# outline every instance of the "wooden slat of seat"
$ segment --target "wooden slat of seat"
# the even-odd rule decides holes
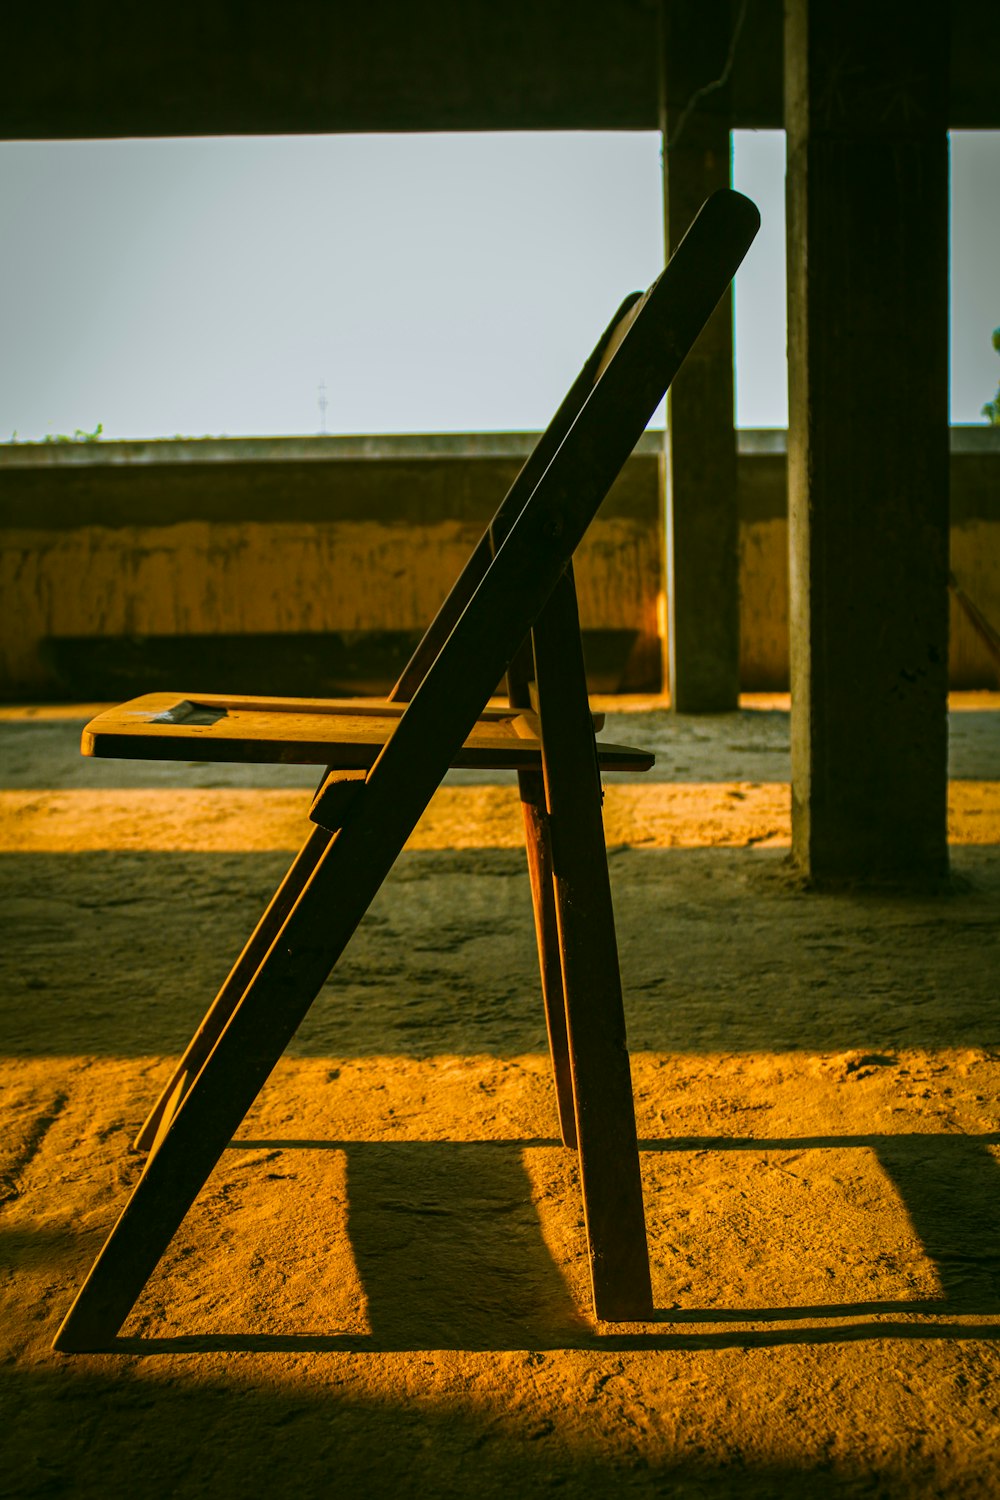
[[[84,755],[109,758],[324,765],[336,769],[369,769],[394,731],[406,705],[376,701],[225,698],[208,694],[186,699],[176,694],[149,694],[103,713],[87,724],[81,743]],[[491,709],[481,718],[452,762],[456,767],[486,769],[539,769],[541,761],[537,717],[529,711]],[[598,742],[599,763],[606,770],[644,771],[652,767],[654,756],[639,749]]]
[[[176,692],[151,692],[127,701],[106,712],[113,713],[128,710],[172,718],[178,723],[197,721],[202,709],[209,714],[216,711],[237,710],[268,712],[305,711],[320,714],[390,717],[399,718],[406,711],[407,703],[379,697],[352,696],[341,698],[315,698],[201,693],[184,695]],[[511,709],[504,704],[488,705],[480,716],[480,720],[502,720],[511,718]],[[103,719],[105,714],[96,717]]]

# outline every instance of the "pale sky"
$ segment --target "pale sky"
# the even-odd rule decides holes
[[[508,134],[238,138],[0,143],[0,441],[103,426],[105,437],[307,434],[320,430],[319,389],[325,383],[327,431],[345,433],[517,430],[544,427],[599,331],[626,291],[649,284],[663,264],[659,138],[657,133]],[[953,422],[977,422],[1000,377],[990,337],[1000,318],[1000,136],[953,134]],[[759,202],[764,226],[736,282],[737,423],[743,427],[785,425],[783,133],[734,133],[734,184]]]

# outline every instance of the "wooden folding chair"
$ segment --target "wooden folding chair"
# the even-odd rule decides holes
[[[587,697],[571,559],[590,521],[742,259],[760,223],[755,206],[735,192],[710,197],[658,281],[624,303],[526,464],[386,704],[165,695],[141,698],[92,720],[84,735],[84,753],[159,758],[319,763],[328,767],[312,807],[314,826],[137,1138],[148,1154],[145,1170],[55,1338],[62,1352],[99,1348],[112,1341],[179,1225],[334,966],[450,765],[508,766],[518,770],[545,1006],[562,1136],[579,1154],[595,1313],[602,1320],[642,1320],[652,1309],[635,1121],[601,810],[600,769],[648,768],[652,756],[596,743]],[[506,673],[511,708],[489,710],[489,698]]]

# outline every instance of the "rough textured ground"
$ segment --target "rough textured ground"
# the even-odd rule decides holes
[[[595,1325],[590,1317],[574,1160],[556,1141],[522,854],[508,844],[500,789],[453,784],[424,842],[405,853],[317,1005],[185,1223],[110,1355],[64,1357],[48,1351],[55,1328],[142,1164],[127,1143],[281,870],[309,776],[79,762],[74,718],[39,715],[0,722],[0,869],[6,929],[0,956],[3,1405],[5,1453],[0,1491],[16,1495],[592,1495],[996,1495],[1000,1490],[1000,815],[1000,712],[987,703],[953,715],[953,890],[931,897],[808,894],[790,878],[782,848],[788,720],[780,708],[694,722],[637,709],[607,733],[657,747],[660,782],[619,799],[612,853],[657,1313],[645,1326]],[[223,796],[269,787],[258,814],[217,816]],[[118,790],[132,785],[156,796],[131,831]]]

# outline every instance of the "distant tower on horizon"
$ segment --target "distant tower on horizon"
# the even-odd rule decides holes
[[[318,403],[320,414],[320,435],[326,435],[326,413],[328,405],[325,382],[321,381],[318,388]]]

